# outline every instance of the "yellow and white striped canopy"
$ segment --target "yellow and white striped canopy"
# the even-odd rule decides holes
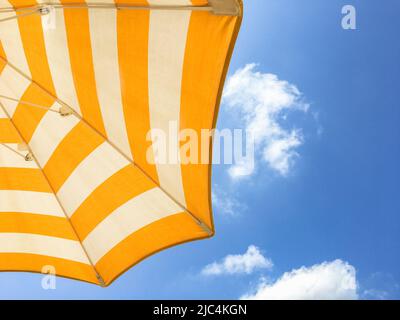
[[[211,209],[210,190],[211,166],[207,164],[152,163],[146,160],[153,143],[145,138],[150,129],[159,128],[169,134],[168,124],[175,120],[180,129],[190,128],[197,131],[214,128],[222,89],[229,61],[241,21],[242,3],[238,0],[117,0],[69,0],[47,1],[23,0],[0,0],[0,270],[42,272],[44,266],[54,266],[58,275],[107,286],[123,272],[149,255],[176,244],[212,236],[214,231]]]

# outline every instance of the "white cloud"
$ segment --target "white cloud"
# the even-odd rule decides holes
[[[358,299],[357,288],[356,273],[355,268],[346,262],[340,260],[336,260],[332,262],[325,262],[308,268],[304,267],[285,273],[275,283],[269,283],[264,280],[262,280],[255,293],[244,295],[242,299],[274,300],[278,299],[283,300],[308,300],[317,299],[322,300],[327,299],[331,300],[340,299]]]
[[[367,289],[369,290],[364,290],[362,294],[363,298],[363,299],[370,300],[387,300],[389,296],[389,293],[383,290],[371,289]]]
[[[391,297],[396,297],[400,290],[400,286],[396,278],[392,274],[385,272],[374,272],[367,277],[364,281],[362,288],[363,289],[360,295],[362,299],[373,300],[384,300],[391,299]]]
[[[270,166],[272,168],[279,172],[281,175],[285,175],[289,172],[290,166],[294,158],[298,156],[298,154],[294,149],[302,144],[302,140],[301,133],[296,131],[292,131],[289,135],[283,138],[277,138],[276,140],[272,140],[269,145],[265,147],[264,152],[264,157]]]
[[[226,256],[223,260],[219,262],[215,262],[204,267],[201,273],[208,276],[211,275],[236,274],[250,274],[257,269],[271,269],[273,265],[272,261],[265,257],[263,255],[257,247],[253,245],[250,245],[245,253],[241,255],[230,255]]]
[[[253,135],[257,152],[260,152],[264,160],[271,169],[284,176],[288,174],[295,158],[299,155],[296,150],[303,142],[303,138],[301,130],[297,128],[287,129],[283,127],[288,114],[293,111],[307,112],[309,105],[302,101],[302,95],[297,87],[285,81],[279,80],[277,76],[273,74],[256,72],[256,64],[248,64],[243,68],[236,71],[227,81],[224,93],[224,103],[229,109],[239,113],[244,122],[245,128]],[[245,163],[239,163],[230,168],[229,173],[233,178],[244,177],[244,172],[249,175],[254,173],[254,169]]]
[[[227,216],[238,216],[240,212],[241,212],[247,209],[246,205],[241,203],[234,195],[226,192],[221,189],[218,185],[214,185],[213,190],[211,195],[212,197],[212,202],[215,209],[217,209],[217,213],[221,213]]]

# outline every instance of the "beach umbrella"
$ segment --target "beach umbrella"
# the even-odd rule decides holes
[[[147,257],[161,250],[184,242],[211,237],[214,233],[211,205],[211,161],[182,161],[182,146],[186,144],[180,133],[186,130],[200,135],[203,130],[215,128],[223,85],[241,21],[242,3],[238,0],[66,0],[51,1],[18,0],[0,0],[0,270],[40,272],[52,267],[57,275],[106,286],[126,270]],[[155,144],[160,138],[159,132],[164,133],[169,158],[164,162]],[[210,135],[207,150],[211,150]]]

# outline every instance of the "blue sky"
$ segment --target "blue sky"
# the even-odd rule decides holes
[[[268,118],[282,130],[279,136],[266,136],[257,149],[255,171],[246,178],[233,178],[229,173],[230,165],[215,165],[213,175],[216,202],[214,208],[217,233],[213,239],[178,246],[151,257],[129,271],[107,289],[69,280],[57,279],[57,290],[42,290],[40,274],[0,273],[0,298],[51,298],[176,299],[204,298],[233,299],[258,293],[260,297],[299,291],[307,276],[328,282],[317,295],[329,294],[330,287],[356,282],[350,293],[359,298],[400,298],[400,187],[400,141],[400,110],[398,101],[400,64],[400,44],[398,40],[400,2],[393,0],[379,1],[333,0],[246,0],[245,17],[231,65],[230,76],[247,65],[255,63],[250,75],[258,79],[269,73],[276,76],[268,78],[286,88],[290,85],[297,86],[299,93],[291,93],[295,101]],[[218,128],[246,128],[257,115],[246,122],[241,115],[241,106],[229,106],[230,101],[228,96],[221,107]],[[265,155],[265,151],[275,140],[288,138],[291,132],[297,132],[298,143],[286,151],[288,166],[282,172],[282,156],[274,159]],[[341,8],[348,3],[357,9],[357,30],[341,29]],[[228,268],[223,259],[233,254],[234,268]],[[204,272],[206,265],[217,270],[213,276]],[[251,244],[254,255],[244,255]]]

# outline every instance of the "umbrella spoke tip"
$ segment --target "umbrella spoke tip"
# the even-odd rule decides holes
[[[241,15],[241,9],[238,0],[209,0],[210,6],[211,4],[213,14],[216,15],[237,16]]]
[[[25,159],[25,161],[30,162],[34,160],[33,154],[29,152],[30,153],[26,154]]]
[[[74,111],[69,107],[65,105],[62,105],[59,110],[59,112],[62,117],[66,117],[74,114]]]

